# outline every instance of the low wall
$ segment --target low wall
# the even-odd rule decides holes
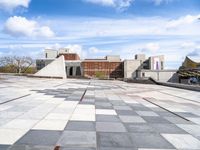
[[[198,85],[192,85],[180,84],[176,83],[162,82],[156,82],[160,85],[171,87],[183,89],[195,91],[200,91],[200,86]]]
[[[163,82],[169,82],[178,83],[179,80],[178,79],[177,70],[139,70],[138,73],[138,77],[141,78],[152,78],[156,81]]]

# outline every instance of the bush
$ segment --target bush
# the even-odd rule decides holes
[[[105,74],[106,73],[102,72],[99,71],[95,73],[95,77],[101,79],[105,79]]]

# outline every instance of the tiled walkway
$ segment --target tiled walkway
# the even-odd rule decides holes
[[[0,80],[0,150],[54,150],[55,146],[59,146],[61,150],[177,150],[200,150],[200,93],[196,92],[153,85],[129,84],[118,81],[82,80],[69,79],[65,80],[41,79],[34,79],[22,77],[13,77],[6,80]]]

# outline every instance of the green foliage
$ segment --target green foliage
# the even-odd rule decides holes
[[[101,79],[105,79],[105,73],[103,72],[98,71],[96,72],[95,73],[95,77]]]

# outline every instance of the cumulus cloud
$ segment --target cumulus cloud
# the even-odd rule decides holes
[[[179,27],[185,25],[189,25],[194,23],[200,20],[198,20],[200,17],[200,15],[193,15],[195,16],[189,15],[187,15],[185,16],[175,20],[172,20],[168,22],[166,27],[169,28],[174,28]]]
[[[153,53],[159,50],[160,49],[160,45],[157,43],[147,43],[145,47],[140,50],[143,52],[152,52]]]
[[[111,53],[113,51],[111,50],[101,50],[95,47],[90,47],[89,50],[90,53],[95,53],[93,54],[102,53]]]
[[[155,4],[156,5],[160,5],[162,3],[168,3],[173,1],[175,0],[152,0]]]
[[[196,49],[191,52],[186,55],[188,56],[192,56],[193,57],[200,56],[200,51],[199,53],[200,49]]]
[[[114,7],[118,9],[123,10],[127,8],[131,5],[134,0],[83,0],[83,1],[95,4],[97,4],[105,6]]]
[[[43,26],[39,25],[39,23],[33,20],[29,20],[24,17],[17,16],[11,17],[9,17],[4,26],[4,32],[12,36],[17,37],[23,37],[21,36],[30,37],[44,37],[49,38],[54,36],[54,32],[47,26]]]
[[[16,8],[19,7],[29,8],[28,7],[31,0],[0,0],[0,9],[6,10],[7,11],[11,11]]]

